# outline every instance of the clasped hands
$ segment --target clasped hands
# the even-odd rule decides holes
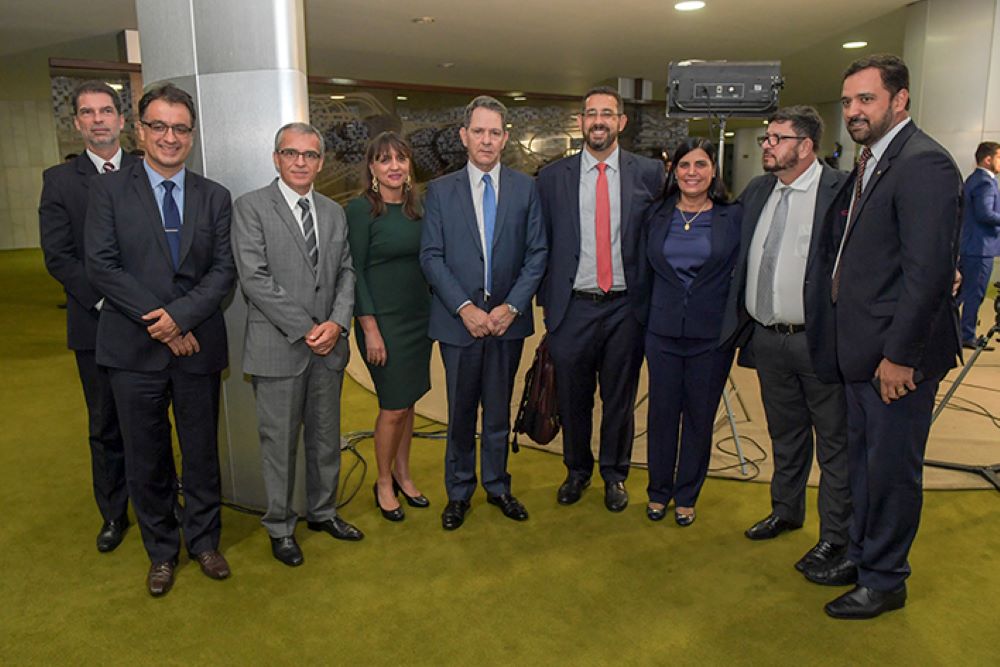
[[[507,330],[516,316],[505,303],[493,308],[489,313],[470,303],[459,309],[459,314],[465,326],[473,337],[480,338],[490,335],[495,336],[502,336]]]
[[[326,321],[321,323],[316,323],[304,338],[306,345],[310,348],[312,352],[320,356],[326,356],[332,350],[341,334],[342,330],[342,326],[330,321]]]
[[[190,356],[200,351],[200,345],[192,332],[182,334],[180,329],[167,311],[161,307],[142,315],[142,319],[147,322],[152,322],[147,328],[150,337],[166,345],[175,356]]]

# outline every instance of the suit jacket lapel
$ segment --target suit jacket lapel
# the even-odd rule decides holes
[[[301,228],[278,186],[278,181],[276,178],[270,188],[270,194],[275,212],[298,248],[302,255],[304,264],[312,270],[312,264],[309,258]],[[318,212],[314,216],[314,225],[318,216]]]
[[[635,177],[634,160],[633,155],[623,150],[619,150],[619,157],[620,200],[621,208],[620,233],[622,239],[626,238],[626,233],[630,224],[630,217],[633,197],[631,195],[634,188]]]
[[[501,229],[505,222],[511,196],[512,179],[508,178],[510,170],[505,167],[501,166],[500,176],[500,190],[498,194],[498,200],[497,215],[494,227],[494,233],[491,246],[501,237]]]
[[[751,192],[744,206],[744,221],[742,238],[743,246],[748,249],[756,229],[761,214],[777,182],[777,177],[769,173],[762,182],[760,187]]]
[[[710,254],[692,281],[692,287],[702,281],[716,265],[728,258],[724,254],[724,249],[729,239],[730,229],[729,207],[724,206],[714,206],[712,210],[710,245]]]
[[[892,140],[879,160],[873,167],[875,170],[872,174],[859,199],[855,204],[855,209],[848,221],[848,226],[845,233],[849,238],[863,211],[864,207],[878,183],[891,166],[892,161],[898,154],[902,148],[916,130],[915,123],[911,120],[906,127],[902,128],[896,137]],[[857,178],[857,167],[853,172]]]
[[[333,235],[332,221],[332,217],[329,211],[325,200],[319,197],[314,194],[315,210],[314,221],[317,243],[321,246],[330,247],[329,242]],[[316,272],[317,276],[323,275],[324,269],[327,262],[333,261],[337,258],[332,258],[320,247],[318,257]],[[303,238],[303,248],[305,247]]]
[[[138,161],[131,169],[134,190],[145,212],[144,216],[146,223],[152,228],[153,236],[159,246],[168,265],[173,269],[173,261],[164,230],[162,216],[153,193],[149,180],[142,162]]]
[[[179,265],[183,263],[191,247],[196,227],[201,223],[201,206],[202,202],[201,189],[201,177],[187,169],[185,173],[184,212],[181,229],[181,242],[179,254]]]
[[[836,171],[821,164],[821,173],[815,205],[809,249],[807,257],[807,264],[813,261],[819,251],[820,245],[825,234],[827,215],[836,198],[839,190],[838,183],[838,176]]]
[[[565,190],[562,201],[567,203],[571,224],[573,237],[576,241],[576,246],[578,250],[581,244],[580,232],[581,228],[579,194],[581,171],[581,153],[571,159],[567,160],[567,168],[564,173],[563,184]]]
[[[456,189],[456,198],[459,203],[461,216],[467,228],[470,232],[478,248],[482,249],[482,238],[479,231],[478,223],[473,202],[473,196],[467,166],[454,173],[453,187]]]

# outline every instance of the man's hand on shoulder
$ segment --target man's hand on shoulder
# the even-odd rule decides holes
[[[462,319],[463,323],[471,335],[476,338],[482,338],[492,333],[492,325],[490,316],[484,311],[471,303],[468,303],[459,310],[459,314]]]

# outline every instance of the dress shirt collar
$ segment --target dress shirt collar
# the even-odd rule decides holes
[[[277,180],[278,188],[289,207],[296,216],[300,215],[300,209],[298,205],[298,201],[303,198],[308,200],[311,210],[315,213],[315,202],[313,196],[314,189],[311,185],[309,192],[302,196],[290,187],[279,177]]]
[[[870,148],[873,158],[873,162],[878,162],[886,150],[893,140],[904,127],[913,120],[908,117],[892,128],[881,138],[873,144]]]
[[[495,193],[499,191],[499,185],[501,166],[499,160],[489,172],[482,171],[469,160],[467,166],[470,183],[474,190],[478,188],[482,187],[482,179],[486,172],[490,174]]]
[[[182,167],[181,170],[168,179],[161,175],[150,166],[146,160],[143,160],[143,165],[148,177],[152,189],[155,191],[157,187],[161,185],[164,181],[169,180],[173,182],[176,190],[183,192],[186,174],[186,167]]]
[[[596,169],[599,162],[602,162],[594,157],[585,147],[581,152],[581,173]],[[603,161],[612,171],[619,172],[620,147],[616,145],[614,151]]]
[[[779,179],[774,191],[779,191],[785,188],[801,192],[808,191],[819,177],[821,170],[818,159],[814,159],[812,164],[790,184],[784,184]]]
[[[998,177],[995,173],[990,170],[980,166],[977,166],[977,169],[981,170],[984,172],[994,180]]]
[[[123,152],[120,146],[117,151],[110,160],[106,160],[93,152],[87,148],[85,152],[99,173],[104,173],[104,166],[105,162],[110,162],[114,165],[115,171],[120,171]]]

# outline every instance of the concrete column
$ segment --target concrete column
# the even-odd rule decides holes
[[[308,121],[308,111],[303,0],[136,0],[144,79],[147,87],[169,81],[192,94],[198,111],[196,142],[187,166],[228,187],[234,198],[271,181],[276,176],[271,157],[274,133],[281,125],[293,121]],[[226,311],[230,351],[230,368],[224,375],[220,427],[220,452],[224,498],[242,505],[261,508],[267,504],[262,478],[253,393],[241,370],[246,308],[238,288]],[[297,507],[304,507],[304,481],[300,451]]]
[[[919,126],[949,150],[964,175],[974,168],[974,150],[984,140],[1000,141],[1000,6],[999,0],[923,0],[908,7],[903,57],[911,70],[911,113]]]

